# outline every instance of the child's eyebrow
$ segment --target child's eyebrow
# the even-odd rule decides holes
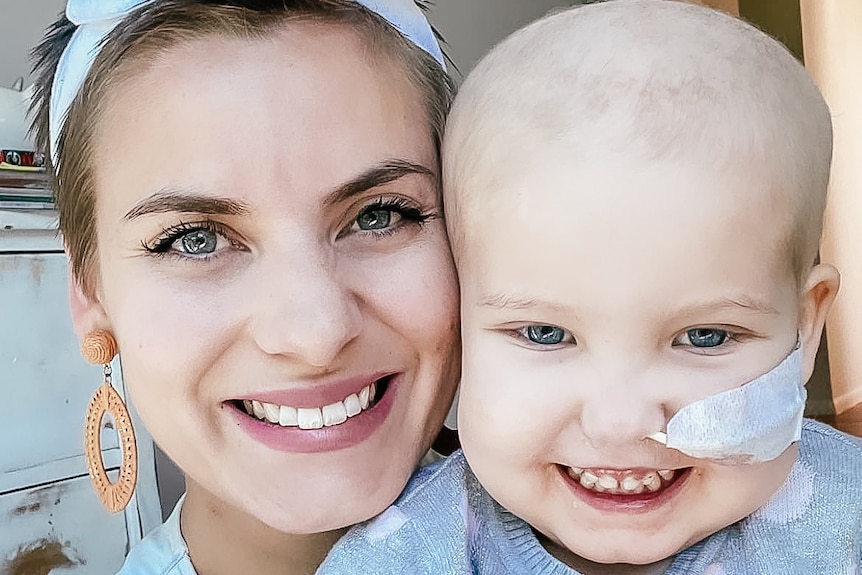
[[[142,200],[124,215],[124,220],[129,221],[149,214],[174,212],[221,215],[241,215],[250,212],[248,206],[241,202],[226,198],[213,197],[190,190],[172,189],[161,190]]]
[[[780,313],[776,308],[766,302],[757,299],[747,295],[730,298],[722,298],[718,300],[712,301],[701,302],[685,306],[676,311],[676,315],[692,315],[700,313],[721,311],[728,310],[740,310],[757,313],[765,315],[779,315]]]
[[[518,310],[531,309],[540,307],[553,310],[563,310],[565,307],[557,303],[533,298],[516,296],[510,294],[498,293],[483,297],[478,302],[479,306],[503,310]]]
[[[768,315],[776,315],[780,313],[776,308],[765,302],[746,295],[732,298],[724,298],[714,301],[699,302],[677,309],[672,315],[694,315],[699,313],[741,309],[747,311]],[[502,293],[497,293],[480,298],[478,302],[479,306],[503,310],[521,310],[541,307],[556,310],[560,310],[565,307],[557,303],[525,297],[521,297]]]

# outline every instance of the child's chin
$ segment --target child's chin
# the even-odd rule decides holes
[[[596,545],[585,545],[586,542],[582,539],[571,547],[569,552],[571,556],[567,558],[556,553],[557,557],[570,566],[577,569],[579,563],[583,564],[583,560],[594,563],[610,564],[647,565],[660,562],[675,555],[685,548],[685,544],[675,545],[645,537],[640,541],[633,541],[619,542],[615,545],[607,545],[608,538],[603,538],[598,533]],[[605,544],[600,543],[603,539]]]

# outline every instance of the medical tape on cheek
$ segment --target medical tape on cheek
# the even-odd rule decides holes
[[[716,460],[729,464],[754,463],[769,461],[781,455],[789,446],[800,438],[806,395],[802,373],[802,348],[798,347],[774,369],[744,385],[700,400],[683,407],[668,421],[666,433],[658,432],[647,437],[694,458]]]

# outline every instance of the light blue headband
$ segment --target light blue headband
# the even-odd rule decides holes
[[[66,16],[77,28],[62,55],[55,73],[50,102],[50,149],[54,167],[58,168],[57,144],[62,128],[66,121],[69,109],[98,53],[105,38],[130,11],[150,3],[155,0],[69,0],[66,9]],[[384,18],[410,41],[427,52],[445,68],[445,63],[442,52],[434,34],[423,12],[413,0],[354,0]]]

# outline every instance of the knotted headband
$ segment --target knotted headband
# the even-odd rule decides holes
[[[57,145],[59,136],[66,121],[69,109],[107,36],[128,13],[155,0],[69,0],[66,9],[66,16],[77,28],[62,55],[56,70],[52,88],[49,117],[50,125],[50,145],[51,157],[56,170],[58,166]],[[443,55],[434,33],[423,12],[413,0],[354,0],[359,4],[382,17],[414,44],[428,53],[445,68]]]

